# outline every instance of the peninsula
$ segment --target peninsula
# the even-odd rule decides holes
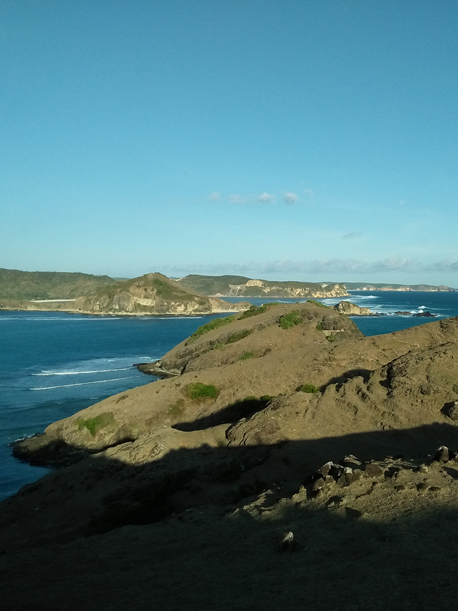
[[[458,382],[455,370],[458,357],[458,318],[445,319],[385,335],[365,338],[348,316],[316,302],[267,305],[207,323],[150,367],[161,378],[147,385],[120,393],[50,426],[42,434],[15,444],[14,455],[33,464],[53,465],[57,470],[0,504],[0,570],[7,585],[1,599],[6,609],[114,609],[185,608],[193,611],[224,606],[235,610],[253,608],[277,609],[283,591],[288,593],[286,608],[341,609],[380,609],[406,609],[445,608],[456,591],[454,575],[458,537]]]

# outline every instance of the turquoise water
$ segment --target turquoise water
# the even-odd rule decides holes
[[[13,494],[24,484],[35,480],[50,470],[22,464],[12,457],[9,445],[14,440],[40,432],[53,421],[64,418],[106,397],[151,382],[155,379],[140,373],[133,365],[138,362],[156,360],[213,317],[110,317],[86,316],[58,313],[0,312],[0,499]],[[392,315],[395,310],[414,312],[429,310],[440,318],[458,315],[458,293],[352,292],[351,301],[386,315],[378,317],[359,317],[353,319],[366,336],[385,333],[436,320]],[[322,300],[330,306],[342,299]],[[262,303],[266,299],[250,299],[257,304]]]

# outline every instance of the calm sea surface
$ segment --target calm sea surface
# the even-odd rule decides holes
[[[56,313],[0,312],[0,500],[14,493],[22,486],[37,479],[50,470],[31,466],[13,459],[9,445],[14,440],[40,432],[53,421],[64,418],[106,397],[134,387],[149,383],[155,379],[140,373],[132,364],[157,359],[213,317],[101,317]],[[351,301],[386,315],[378,317],[361,317],[353,319],[366,336],[386,333],[435,320],[408,316],[394,316],[394,312],[400,310],[415,313],[427,310],[441,317],[458,316],[458,293],[390,292],[352,292]],[[323,300],[328,306],[337,303],[340,299]],[[261,304],[265,299],[250,299],[254,303]]]

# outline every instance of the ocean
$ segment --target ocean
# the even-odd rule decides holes
[[[42,312],[10,312],[0,311],[0,500],[13,494],[25,484],[34,481],[51,470],[22,463],[12,457],[10,444],[15,440],[41,432],[52,422],[69,416],[109,396],[131,388],[152,382],[155,378],[142,374],[134,367],[135,363],[156,360],[215,316],[191,317],[108,317]],[[352,292],[348,300],[382,314],[378,317],[357,317],[353,319],[365,335],[374,335],[394,331],[446,317],[458,316],[458,293],[392,292],[373,291],[369,292]],[[413,314],[428,310],[439,318],[415,318]],[[328,305],[333,305],[343,298],[321,300]],[[411,315],[395,316],[394,311],[409,311]],[[252,303],[260,304],[267,299],[249,299]],[[233,303],[244,299],[227,299]],[[291,303],[296,300],[280,300]]]

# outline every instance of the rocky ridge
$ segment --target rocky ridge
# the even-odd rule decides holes
[[[327,298],[349,296],[344,284],[332,283],[312,283],[292,281],[270,281],[258,279],[252,279],[242,276],[211,276],[190,275],[176,280],[180,285],[196,290],[203,294],[221,297],[266,297],[270,299],[281,298]]]

